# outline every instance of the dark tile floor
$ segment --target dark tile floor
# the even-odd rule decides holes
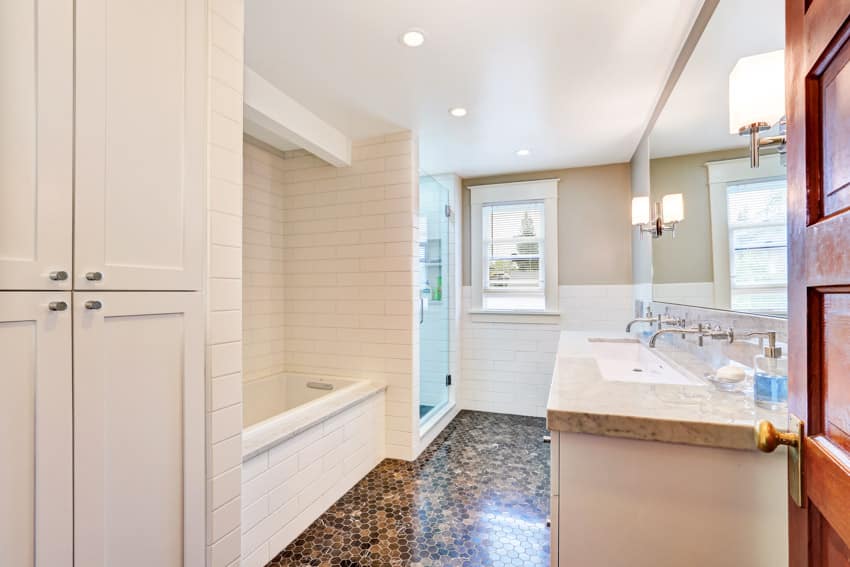
[[[405,566],[546,567],[549,559],[549,532],[546,526],[549,488],[549,446],[541,441],[545,433],[545,419],[462,411],[414,463],[386,459],[345,495],[270,563],[267,567],[288,566],[390,567]]]

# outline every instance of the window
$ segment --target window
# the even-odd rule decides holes
[[[782,179],[750,182],[727,186],[727,202],[729,241],[730,246],[729,259],[731,306],[732,310],[770,314],[783,314],[787,312],[787,280],[786,181]]]
[[[544,205],[542,201],[522,203],[501,203],[482,206],[483,246],[485,268],[482,305],[484,309],[516,309],[543,310],[545,306],[545,280],[543,268],[545,258],[544,219]]]
[[[761,314],[779,316],[787,314],[786,168],[778,154],[762,155],[760,168],[750,168],[748,158],[735,158],[707,163],[710,198],[714,303],[717,308]]]
[[[488,311],[540,312],[557,311],[557,180],[540,181],[472,187],[472,244],[473,308]]]

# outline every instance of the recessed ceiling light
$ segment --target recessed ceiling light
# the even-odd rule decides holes
[[[411,29],[402,34],[401,38],[401,42],[405,45],[409,47],[418,47],[424,44],[425,39],[425,35],[423,31],[415,29]]]
[[[530,155],[531,151],[528,149],[523,148],[516,151],[516,155],[522,157]]]
[[[449,110],[449,112],[452,116],[457,117],[463,117],[467,115],[467,109],[462,107],[454,107]]]

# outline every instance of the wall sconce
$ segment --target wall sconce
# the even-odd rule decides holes
[[[752,168],[759,167],[759,153],[761,148],[770,147],[777,147],[780,154],[785,153],[785,119],[784,49],[739,59],[729,75],[729,105],[730,133],[750,137],[750,164]],[[760,139],[760,133],[770,129],[779,123],[780,135]]]
[[[651,219],[650,204],[649,196],[636,197],[632,198],[632,226],[638,226],[641,236],[645,233],[650,233],[654,239],[662,236],[664,232],[671,232],[674,237],[676,224],[684,220],[684,212],[683,195],[681,193],[665,195],[661,202],[656,202],[654,206],[654,215]]]

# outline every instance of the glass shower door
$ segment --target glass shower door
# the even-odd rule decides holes
[[[420,383],[419,409],[420,423],[436,415],[447,405],[449,398],[450,351],[449,346],[450,313],[449,308],[449,246],[450,224],[449,190],[432,176],[422,174],[420,178],[419,237],[419,269]]]

